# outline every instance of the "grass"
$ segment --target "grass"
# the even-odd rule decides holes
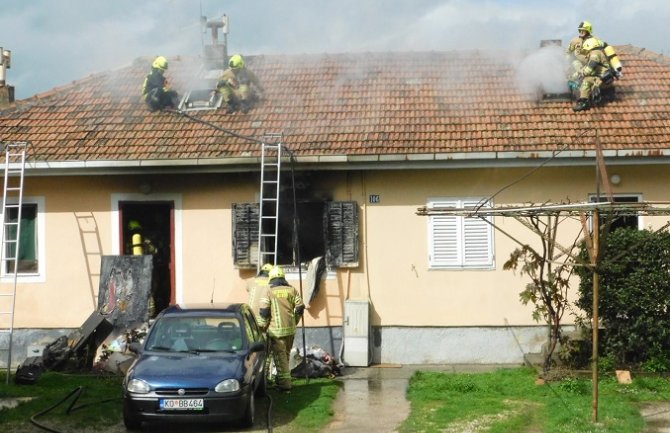
[[[32,397],[30,401],[25,402],[14,408],[0,410],[0,429],[3,433],[22,432],[29,423],[30,418],[61,401],[69,394],[82,387],[82,391],[71,395],[68,399],[51,411],[37,418],[38,422],[47,426],[68,431],[84,430],[92,425],[99,426],[98,432],[103,432],[108,427],[117,425],[122,422],[121,401],[122,377],[117,376],[81,375],[66,374],[55,372],[45,372],[35,385],[15,385],[12,380],[7,386],[5,376],[0,373],[0,398],[15,397]],[[332,418],[332,403],[340,387],[341,383],[327,379],[310,379],[309,384],[303,379],[295,379],[292,391],[288,394],[269,389],[269,393],[273,400],[273,425],[291,424],[292,431],[310,433],[320,431]],[[257,413],[258,419],[264,419],[265,413]],[[74,403],[73,408],[68,415],[67,408]]]
[[[589,432],[636,433],[644,429],[644,421],[639,411],[640,403],[670,399],[670,383],[667,379],[646,377],[635,379],[631,385],[621,385],[612,377],[602,378],[599,385],[598,423],[592,423],[592,388],[590,379],[568,378],[543,385],[535,385],[536,373],[533,369],[518,368],[478,374],[457,374],[434,372],[417,372],[411,379],[407,394],[411,407],[411,413],[400,429],[401,433],[424,432],[456,433],[463,431],[471,431],[491,433],[585,433]]]

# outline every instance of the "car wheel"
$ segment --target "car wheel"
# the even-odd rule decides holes
[[[125,427],[129,430],[141,430],[141,421],[133,410],[128,402],[124,400],[123,407],[123,419]]]
[[[242,427],[251,427],[254,425],[255,417],[255,401],[254,392],[250,392],[247,407],[245,412],[241,420]]]

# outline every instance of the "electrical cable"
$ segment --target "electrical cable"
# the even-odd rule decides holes
[[[96,405],[121,399],[121,397],[100,400],[93,402],[80,405],[75,407],[74,405],[82,394],[84,390],[83,386],[79,386],[66,395],[66,396],[52,406],[50,406],[34,415],[30,417],[30,422],[37,427],[49,432],[56,433],[63,433],[63,432],[47,426],[38,422],[37,418],[50,412],[65,402],[73,396],[75,396],[67,408],[65,413],[68,415],[77,410],[94,405]]]
[[[210,127],[214,129],[235,137],[249,141],[259,144],[265,144],[262,140],[252,136],[243,135],[229,129],[223,128],[210,122],[196,117],[186,113],[185,111],[172,109],[165,109],[164,111],[175,114],[180,115],[187,118],[191,120],[205,125]]]

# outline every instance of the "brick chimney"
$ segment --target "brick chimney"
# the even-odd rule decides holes
[[[0,47],[0,107],[8,105],[14,102],[14,87],[6,84],[6,70],[11,67],[11,50],[6,50]]]

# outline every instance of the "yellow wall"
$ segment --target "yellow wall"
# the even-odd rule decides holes
[[[542,168],[519,182],[532,168],[509,169],[324,172],[314,177],[316,190],[329,193],[336,200],[354,200],[360,204],[360,259],[358,268],[337,270],[323,283],[318,296],[306,315],[307,326],[342,325],[344,299],[369,299],[372,303],[372,324],[385,326],[492,326],[533,324],[530,307],[520,305],[518,295],[527,281],[502,267],[517,243],[499,232],[495,233],[495,270],[460,270],[428,269],[428,217],[415,214],[432,197],[493,197],[494,205],[570,201],[581,202],[596,190],[594,168]],[[81,177],[27,177],[24,195],[45,197],[46,210],[46,282],[18,284],[15,328],[78,327],[94,309],[100,263],[92,259],[90,276],[87,268],[85,251],[90,251],[97,242],[95,235],[86,235],[87,248],[83,248],[79,224],[97,227],[103,254],[112,254],[114,243],[112,225],[112,195],[137,194],[140,183],[149,181],[154,186],[147,199],[163,194],[181,196],[181,226],[177,228],[182,241],[181,267],[177,276],[183,300],[188,302],[245,301],[247,284],[255,272],[234,268],[232,260],[231,204],[238,202],[254,202],[257,198],[257,174],[212,174],[208,175],[178,175]],[[610,174],[619,174],[623,182],[614,188],[614,193],[641,194],[648,201],[664,200],[667,167],[655,166],[610,168]],[[495,222],[514,237],[531,240],[528,229],[509,218],[496,217]],[[562,225],[561,240],[570,241],[580,229],[579,223],[573,219]],[[645,226],[661,226],[668,217],[644,218]],[[369,194],[379,194],[380,203],[368,204]]]

